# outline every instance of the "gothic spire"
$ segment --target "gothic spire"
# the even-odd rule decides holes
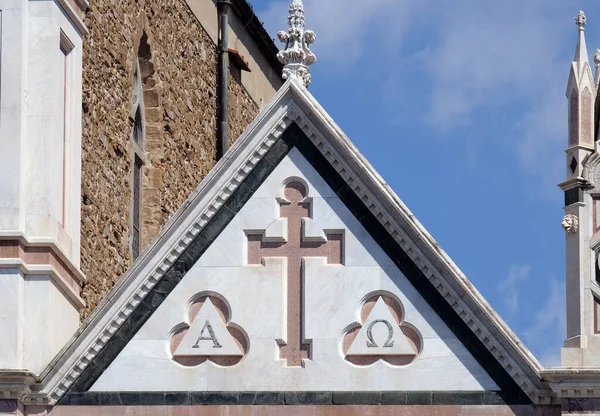
[[[600,49],[596,49],[595,56],[594,54],[595,70],[595,83],[596,89],[598,89],[600,85]]]
[[[294,78],[300,81],[304,86],[308,86],[311,82],[311,77],[308,66],[316,62],[316,57],[312,52],[309,47],[315,40],[316,36],[314,32],[310,30],[303,30],[306,26],[304,8],[302,0],[291,0],[289,11],[288,22],[289,28],[287,32],[283,31],[278,32],[278,37],[281,42],[286,43],[284,49],[279,52],[277,56],[280,62],[284,64],[283,75],[284,79]]]
[[[568,101],[568,120],[569,124],[568,135],[567,162],[567,179],[571,181],[571,185],[582,176],[583,168],[582,162],[589,153],[594,151],[594,106],[597,90],[588,55],[584,31],[587,21],[584,11],[580,11],[575,18],[575,22],[578,28],[578,40],[574,59],[572,63],[566,93]]]

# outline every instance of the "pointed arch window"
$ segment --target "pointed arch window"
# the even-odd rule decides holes
[[[142,82],[139,64],[137,62],[132,99],[131,117],[133,121],[131,136],[132,160],[133,169],[132,167],[131,193],[132,197],[131,208],[131,227],[132,231],[131,242],[132,257],[134,261],[139,255],[141,250],[141,235],[142,211],[141,207],[142,201],[142,182],[143,166],[145,163],[144,140],[144,116],[143,93]]]

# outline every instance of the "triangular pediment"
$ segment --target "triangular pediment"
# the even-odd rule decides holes
[[[102,397],[117,392],[276,392],[397,391],[462,392],[476,398],[489,397],[522,403],[535,399],[543,387],[539,378],[539,365],[305,89],[289,81],[268,105],[96,311],[74,341],[53,364],[62,372],[48,372],[46,384],[53,398],[69,405],[71,397]]]

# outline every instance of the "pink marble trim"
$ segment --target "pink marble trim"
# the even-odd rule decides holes
[[[175,352],[185,336],[191,326],[186,323],[173,332],[169,345],[172,359],[183,366],[190,367],[197,366],[207,361],[211,361],[220,366],[229,367],[238,364],[247,354],[249,347],[248,338],[241,330],[230,324],[231,313],[226,302],[218,296],[200,295],[193,300],[189,308],[188,317],[188,321],[191,325],[208,297],[213,304],[219,315],[226,325],[227,329],[232,336],[235,342],[243,353],[243,356],[239,357],[216,356],[214,357],[186,357],[174,356]]]
[[[422,343],[421,338],[417,330],[404,322],[402,307],[394,297],[390,296],[377,294],[367,299],[363,305],[360,314],[362,324],[366,321],[371,311],[380,297],[384,300],[396,322],[402,332],[415,352],[415,356],[381,356],[377,355],[369,356],[345,356],[360,330],[363,325],[357,324],[344,335],[342,342],[342,349],[346,360],[356,365],[365,366],[371,365],[381,359],[395,366],[401,366],[410,364],[417,358],[422,348]]]
[[[287,360],[287,365],[293,367],[303,366],[304,360],[311,358],[311,345],[309,340],[305,340],[303,334],[303,313],[302,306],[303,302],[302,283],[304,272],[303,257],[326,257],[328,264],[343,264],[343,234],[328,234],[326,242],[308,242],[302,241],[302,227],[303,219],[311,217],[311,202],[307,199],[308,193],[305,185],[295,179],[285,184],[284,191],[285,201],[280,202],[280,217],[288,219],[288,238],[286,243],[266,243],[262,241],[262,235],[248,235],[248,264],[261,264],[264,257],[287,257],[287,338],[284,343],[280,343],[280,358]]]
[[[51,246],[32,246],[24,244],[19,240],[0,240],[0,259],[9,260],[20,260],[25,267],[34,266],[45,266],[52,270],[56,270],[56,273],[49,273],[56,279],[56,283],[64,290],[65,290],[73,302],[80,308],[84,307],[85,303],[81,297],[81,291],[83,283],[83,278],[80,274],[76,273],[61,259],[56,251]],[[15,268],[19,268],[19,264],[15,264]]]

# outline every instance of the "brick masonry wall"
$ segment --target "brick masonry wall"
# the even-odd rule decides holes
[[[132,118],[130,113],[137,56],[141,39],[146,33],[149,55],[140,64],[143,82],[146,124],[145,139],[146,160],[143,171],[142,204],[142,246],[146,246],[215,164],[216,124],[216,47],[183,0],[91,0],[85,21],[91,33],[85,38],[83,65],[83,128],[81,256],[81,266],[88,279],[83,291],[87,306],[82,312],[82,318],[86,318],[103,297],[131,265],[131,189],[133,160],[131,145]],[[241,86],[230,77],[230,108],[229,117],[231,141],[235,140],[258,113],[258,106]]]

